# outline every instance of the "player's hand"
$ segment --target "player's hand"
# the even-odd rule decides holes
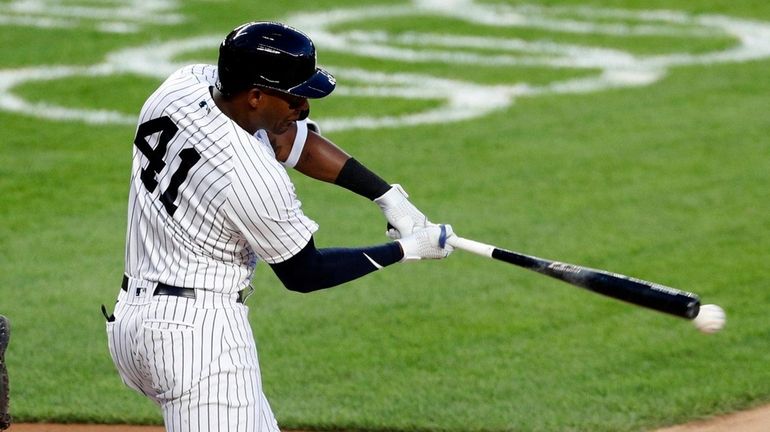
[[[451,225],[438,225],[432,224],[424,228],[419,228],[410,235],[396,240],[400,245],[404,255],[401,261],[410,261],[424,259],[441,259],[446,257],[453,252],[453,247],[448,244],[446,240],[454,235]]]
[[[408,236],[418,229],[432,225],[424,214],[413,205],[408,199],[408,195],[402,187],[398,184],[394,184],[386,193],[374,200],[374,201],[381,209],[389,224],[386,233],[387,236],[393,240]]]

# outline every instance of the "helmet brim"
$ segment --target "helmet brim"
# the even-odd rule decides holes
[[[332,75],[323,69],[317,68],[315,73],[307,80],[299,84],[288,89],[282,90],[291,94],[311,99],[323,98],[331,93],[336,88],[336,80]]]

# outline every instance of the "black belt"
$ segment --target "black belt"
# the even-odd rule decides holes
[[[153,291],[153,295],[162,295],[180,297],[194,299],[196,298],[196,290],[192,288],[186,288],[173,286],[162,283],[156,283],[155,287]],[[121,289],[127,292],[128,290],[128,277],[124,275],[122,280]],[[243,303],[244,291],[238,293],[237,303]]]

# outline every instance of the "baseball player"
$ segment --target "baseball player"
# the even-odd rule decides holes
[[[308,99],[325,97],[335,89],[335,79],[317,66],[314,43],[304,33],[279,23],[255,22],[237,27],[221,42],[218,65],[190,65],[175,72],[147,99],[140,113],[134,145],[129,197],[124,276],[114,314],[105,313],[110,354],[124,383],[160,405],[167,431],[279,431],[277,423],[262,390],[258,358],[244,300],[251,292],[250,281],[257,263],[263,260],[289,290],[309,292],[338,285],[401,261],[445,258],[452,250],[444,241],[453,234],[450,226],[432,224],[408,199],[402,188],[388,184],[321,135],[307,129]],[[304,213],[285,168],[290,167],[319,180],[332,182],[378,203],[391,227],[391,242],[368,247],[317,249],[312,236],[319,226]]]

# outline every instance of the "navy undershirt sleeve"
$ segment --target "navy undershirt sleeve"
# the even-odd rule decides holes
[[[400,246],[394,242],[377,246],[358,248],[329,248],[317,249],[312,237],[307,245],[298,253],[286,261],[269,265],[287,289],[305,293],[335,286],[358,278],[399,261],[403,256]]]

